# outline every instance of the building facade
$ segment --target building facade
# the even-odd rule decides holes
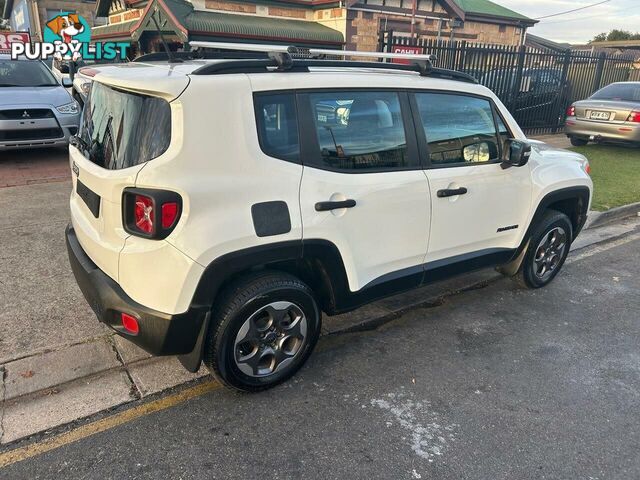
[[[359,0],[349,2],[347,29],[347,44],[350,49],[369,51],[376,49],[380,31],[393,32],[394,36],[412,36],[424,39],[463,40],[470,42],[505,45],[519,45],[524,42],[526,30],[537,22],[518,13],[487,0]]]
[[[12,31],[20,31],[29,32],[33,41],[42,41],[43,29],[47,21],[61,12],[76,13],[84,17],[90,26],[106,23],[106,19],[99,19],[96,15],[96,0],[6,0],[4,11],[1,13],[3,18],[9,20],[9,26]]]
[[[379,47],[379,39],[382,32],[393,32],[394,36],[405,36],[509,45],[517,45],[523,42],[526,29],[537,22],[487,0],[260,0],[250,1],[226,0],[7,0],[4,12],[5,18],[11,19],[12,30],[30,31],[34,40],[41,40],[43,25],[57,12],[63,11],[81,14],[92,25],[99,25],[92,29],[92,38],[96,41],[117,41],[130,43],[132,54],[158,51],[161,47],[161,34],[173,50],[182,49],[186,41],[201,40],[258,43],[291,44],[307,47],[344,48],[351,50],[376,51]]]

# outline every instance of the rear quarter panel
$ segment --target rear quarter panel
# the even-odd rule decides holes
[[[264,244],[302,239],[302,227],[299,202],[299,187],[302,176],[302,166],[267,156],[260,149],[256,125],[252,90],[247,75],[192,76],[189,88],[171,105],[179,114],[172,125],[177,151],[146,163],[137,178],[136,186],[143,188],[159,188],[175,191],[183,197],[183,212],[178,225],[165,241],[196,263],[184,276],[184,288],[177,303],[181,308],[192,298],[197,282],[192,281],[198,273],[217,258],[227,253]],[[281,235],[258,237],[254,227],[251,207],[258,202],[285,201],[290,213],[291,231]],[[127,283],[127,276],[123,273],[139,254],[141,245],[149,241],[131,236],[121,257],[121,283]],[[131,252],[132,261],[127,258]]]

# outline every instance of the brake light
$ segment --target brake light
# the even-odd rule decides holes
[[[141,232],[151,235],[154,233],[154,215],[153,200],[146,196],[140,195],[136,195],[135,198],[134,217],[135,225]]]
[[[574,105],[571,105],[567,110],[566,115],[570,117],[574,117],[576,114],[576,110]]]
[[[163,204],[161,209],[162,215],[162,228],[167,229],[173,226],[177,218],[178,214],[178,206],[177,202],[169,202],[164,204]]]
[[[159,240],[167,237],[175,227],[180,219],[182,206],[182,199],[180,195],[174,192],[151,189],[125,188],[122,201],[123,209],[123,227],[129,233],[140,237]]]
[[[629,122],[636,123],[640,123],[640,111],[632,111],[630,115],[627,120]]]

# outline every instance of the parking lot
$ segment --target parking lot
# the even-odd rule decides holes
[[[640,241],[637,233],[606,245],[573,253],[565,270],[552,287],[536,292],[519,290],[507,279],[450,298],[440,306],[415,310],[372,332],[325,336],[308,365],[293,381],[261,395],[238,395],[220,389],[89,437],[91,425],[74,430],[71,437],[82,440],[4,468],[1,476],[14,479],[69,478],[157,478],[161,471],[164,478],[294,478],[497,479],[631,479],[640,477],[640,432],[636,413],[640,405],[639,309]]]
[[[68,152],[64,149],[43,149],[34,151],[24,150],[5,151],[1,153],[0,170],[0,188],[25,185],[56,182],[70,179],[70,171],[68,163]]]

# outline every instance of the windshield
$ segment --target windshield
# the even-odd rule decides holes
[[[595,93],[590,99],[604,100],[625,101],[640,102],[640,83],[630,83],[626,84],[613,84],[606,87]]]
[[[119,90],[94,82],[90,96],[84,108],[80,124],[79,139],[80,147],[85,157],[101,167],[112,170],[123,169],[143,163],[159,156],[168,149],[171,139],[171,110],[168,102],[160,98],[136,94]]]
[[[39,61],[0,59],[0,87],[33,87],[60,86],[53,75],[45,65]]]

